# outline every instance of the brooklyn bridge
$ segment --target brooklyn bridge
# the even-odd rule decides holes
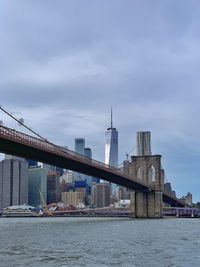
[[[153,218],[160,218],[163,214],[163,202],[175,207],[184,207],[184,203],[173,195],[164,190],[164,182],[163,171],[161,165],[161,155],[137,156],[132,156],[130,160],[125,160],[121,169],[115,168],[93,159],[88,158],[51,142],[44,138],[21,121],[17,119],[3,108],[0,107],[1,111],[4,115],[2,118],[0,125],[0,152],[38,161],[84,174],[105,180],[109,182],[117,184],[130,189],[131,191],[131,212],[132,216],[142,218],[146,217]],[[6,120],[7,117],[21,125],[26,131],[26,133],[18,130],[12,127],[8,127]]]

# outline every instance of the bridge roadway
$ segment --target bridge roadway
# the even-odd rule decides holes
[[[14,155],[25,158],[34,160],[74,171],[105,180],[128,188],[137,191],[154,191],[154,188],[152,188],[141,180],[128,175],[117,169],[107,165],[100,162],[80,155],[70,150],[63,148],[52,143],[44,139],[43,140],[23,133],[7,127],[0,125],[0,151],[3,153]],[[184,206],[180,200],[173,196],[163,191],[163,201],[173,206]]]

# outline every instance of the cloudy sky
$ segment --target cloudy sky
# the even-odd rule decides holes
[[[171,182],[179,197],[191,191],[194,197],[194,201],[200,201],[200,175],[199,171],[200,151],[200,126],[198,121],[200,113],[200,5],[199,1],[170,0],[166,1],[130,0],[28,0],[0,0],[0,104],[19,117],[23,117],[30,126],[44,136],[57,143],[74,149],[74,137],[85,137],[87,145],[92,148],[94,158],[103,161],[104,157],[105,129],[109,126],[110,118],[110,107],[113,106],[114,114],[114,126],[119,130],[119,157],[121,163],[125,158],[125,153],[130,151],[135,147],[136,131],[149,129],[152,133],[152,149],[153,153],[162,155],[162,164],[166,172],[167,179]]]

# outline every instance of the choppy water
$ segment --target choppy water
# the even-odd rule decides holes
[[[108,266],[117,267],[146,266],[150,267],[175,266],[191,266],[193,267],[200,266],[200,219],[168,219],[152,220],[89,218],[0,218],[0,266],[5,267],[19,267],[32,266],[37,267],[70,266],[104,267]]]

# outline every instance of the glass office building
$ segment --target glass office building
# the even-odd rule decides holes
[[[115,167],[119,166],[118,165],[118,131],[113,127],[112,116],[112,110],[111,113],[111,126],[108,128],[107,129],[105,134],[106,134],[105,152],[105,164]]]
[[[84,156],[85,154],[85,139],[83,138],[75,138],[75,152],[79,154]],[[76,172],[74,172],[75,181],[76,180],[82,180],[84,179],[84,175]]]
[[[113,127],[112,112],[112,108],[111,111],[111,126],[108,128],[107,129],[105,134],[106,134],[105,153],[105,164],[109,165],[113,167],[118,167],[118,131]],[[117,189],[117,185],[115,184],[111,184],[111,190],[113,195],[114,195]]]
[[[107,164],[114,167],[117,167],[118,163],[118,130],[117,132],[116,128],[108,128],[106,132],[106,136],[105,153],[105,164]]]
[[[85,139],[83,138],[75,138],[75,152],[79,154],[84,155],[84,154],[85,150],[84,152],[85,146]]]
[[[28,201],[29,205],[37,207],[41,205],[42,207],[46,203],[42,203],[47,201],[47,176],[48,172],[47,169],[39,167],[35,167],[37,168],[32,168],[28,170],[29,176],[29,190]]]
[[[87,158],[91,159],[92,157],[92,152],[91,148],[87,147],[84,149],[84,153]],[[85,180],[86,178],[87,185],[91,186],[92,181],[92,177],[87,175],[85,175]]]

